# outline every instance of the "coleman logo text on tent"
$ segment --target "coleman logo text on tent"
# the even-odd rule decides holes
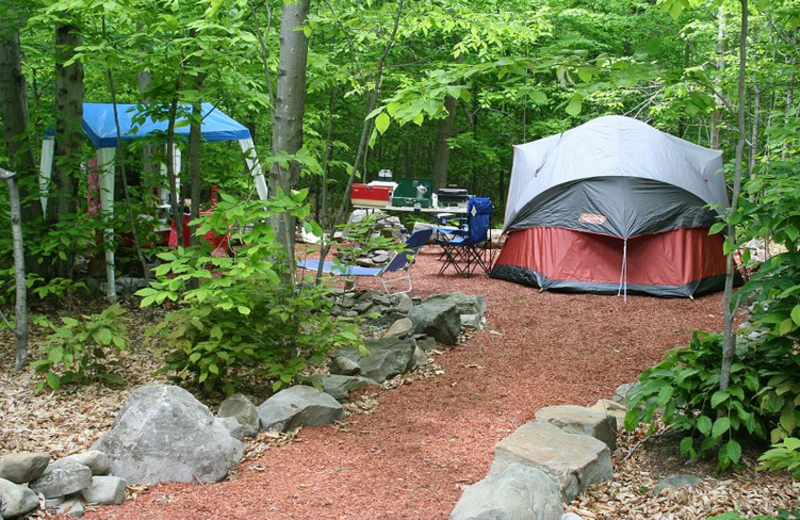
[[[583,223],[594,224],[600,225],[606,222],[607,218],[602,215],[593,214],[589,213],[582,213],[579,218],[578,221]]]

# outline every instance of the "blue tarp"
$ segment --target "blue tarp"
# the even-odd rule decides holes
[[[83,129],[96,148],[116,147],[117,142],[117,133],[112,104],[100,103],[83,103]],[[201,133],[205,141],[236,141],[250,138],[249,130],[209,103],[203,103]],[[134,124],[133,119],[140,119],[140,105],[130,104],[117,104],[117,110],[120,126],[120,132],[124,141],[130,141],[146,137],[152,134],[165,134],[169,123],[165,114],[161,121],[154,121],[150,118],[140,124]],[[180,116],[176,119],[175,134],[177,138],[188,139],[190,128],[186,115],[191,113],[191,105],[182,105],[179,111]],[[165,105],[164,114],[169,109]]]

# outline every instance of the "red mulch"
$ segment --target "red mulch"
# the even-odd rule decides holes
[[[445,374],[380,392],[378,409],[372,415],[353,415],[344,420],[344,426],[305,427],[292,443],[267,451],[259,460],[244,462],[235,480],[211,485],[157,485],[119,507],[103,507],[86,514],[86,519],[299,519],[312,520],[447,519],[465,486],[483,478],[490,467],[494,445],[532,417],[540,407],[567,403],[591,406],[598,398],[609,397],[617,385],[634,380],[637,374],[660,359],[666,349],[687,343],[693,330],[721,330],[721,293],[693,300],[629,296],[626,304],[621,297],[548,293],[483,276],[467,279],[452,275],[438,276],[437,255],[432,247],[420,254],[413,270],[415,295],[457,291],[485,296],[488,309],[488,328],[436,358]],[[376,288],[372,280],[358,286]]]

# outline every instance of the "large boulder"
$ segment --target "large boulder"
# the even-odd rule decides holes
[[[46,452],[37,453],[27,452],[20,452],[16,453],[11,453],[0,457],[0,478],[19,484],[27,483],[38,478],[43,474],[49,463],[50,459],[50,454]]]
[[[67,462],[59,465],[54,465],[48,468],[42,476],[29,484],[29,486],[35,493],[40,493],[47,499],[54,498],[78,492],[92,484],[92,473],[90,468],[82,464],[75,462]]]
[[[498,474],[491,474],[481,481],[467,488],[451,514],[450,520],[560,520],[563,514],[559,487],[550,477],[540,470],[518,464],[511,464]]]
[[[457,344],[461,326],[461,318],[454,300],[447,298],[431,298],[416,306],[408,313],[408,317],[414,325],[416,333],[423,333],[434,338],[441,343],[449,345]]]
[[[35,492],[27,487],[2,478],[0,478],[0,518],[11,518],[20,516],[36,509],[39,505],[39,500]]]
[[[330,374],[332,375],[317,375],[307,378],[304,383],[316,386],[319,385],[325,393],[330,395],[339,402],[343,402],[348,400],[349,394],[367,386],[377,386],[376,382],[368,378],[356,376],[349,376]]]
[[[568,433],[552,424],[537,421],[525,424],[496,445],[490,474],[502,473],[511,464],[520,464],[542,470],[559,483],[563,500],[568,503],[579,493],[588,486],[612,478],[610,451],[606,444],[592,437],[585,435]]]
[[[341,404],[328,394],[309,386],[300,385],[288,388],[279,392],[268,399],[258,407],[261,428],[267,430],[283,432],[303,425],[320,425],[329,424],[341,418],[344,413]]]
[[[113,428],[96,442],[92,448],[108,454],[111,460],[111,472],[115,475],[126,479],[128,483],[185,482],[214,482],[225,478],[230,468],[241,460],[243,453],[243,446],[241,442],[233,438],[206,407],[185,390],[175,386],[163,385],[152,385],[136,389],[129,397],[118,414]]]
[[[356,363],[360,368],[360,375],[380,383],[387,379],[406,372],[410,370],[412,363],[412,358],[416,344],[413,339],[402,339],[392,338],[390,339],[382,339],[368,340],[364,343],[369,353],[365,354],[356,349],[346,349],[338,351],[334,356],[348,358]]]
[[[245,396],[237,393],[228,397],[221,403],[219,411],[217,415],[218,418],[231,418],[235,420],[238,425],[237,431],[244,437],[256,437],[259,430],[259,419],[257,407]],[[240,438],[239,436],[234,435],[235,437]]]
[[[560,405],[543,408],[536,413],[536,420],[547,422],[556,426],[567,432],[591,436],[603,442],[613,451],[616,447],[617,433],[617,423],[615,417],[592,409],[574,405]]]

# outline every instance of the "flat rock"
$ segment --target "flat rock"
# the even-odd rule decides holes
[[[69,516],[75,518],[83,517],[85,513],[85,509],[81,500],[77,498],[72,498],[66,500],[55,508],[55,514]]]
[[[419,305],[415,306],[408,314],[408,318],[414,323],[416,333],[422,333],[435,338],[438,342],[449,345],[457,344],[461,326],[461,319],[454,300],[438,298],[434,299],[429,298]]]
[[[90,468],[92,475],[107,475],[110,470],[110,459],[107,454],[93,449],[88,451],[71,455],[59,459],[53,463],[53,466],[58,466],[70,462],[78,463]]]
[[[477,314],[460,314],[461,325],[462,327],[477,330],[481,328],[481,316]]]
[[[624,383],[616,388],[613,397],[612,395],[612,400],[618,403],[625,405],[627,402],[627,397],[630,392],[640,383],[637,382],[632,382],[628,383]]]
[[[401,293],[396,296],[396,300],[395,309],[401,313],[406,314],[412,310],[413,306],[413,302],[409,296],[405,293]]]
[[[354,360],[345,356],[334,356],[331,360],[330,367],[329,367],[331,374],[352,376],[360,374],[361,368],[359,364]]]
[[[417,346],[426,352],[430,352],[436,348],[436,340],[433,338],[423,334],[415,334],[413,337],[416,342]]]
[[[261,427],[266,430],[283,432],[303,425],[320,425],[329,424],[341,418],[344,413],[341,404],[328,394],[309,386],[299,385],[282,390],[265,401],[258,408]]]
[[[366,355],[355,349],[340,350],[334,355],[347,357],[360,366],[360,375],[380,383],[387,379],[406,372],[411,368],[412,358],[416,342],[412,339],[393,339],[378,339],[365,341],[365,345],[368,351]]]
[[[217,414],[217,418],[233,418],[238,422],[241,428],[239,429],[242,436],[252,438],[257,436],[260,427],[257,407],[244,395],[238,393],[230,396],[223,401]]]
[[[685,474],[675,474],[664,478],[657,483],[652,492],[655,497],[667,489],[674,488],[679,488],[694,487],[702,484],[703,480],[697,476]]]
[[[589,435],[605,443],[612,452],[616,448],[617,434],[617,425],[615,417],[584,407],[573,405],[560,405],[540,409],[536,414],[536,419],[550,423],[569,433]]]
[[[117,505],[123,503],[125,499],[125,491],[126,483],[125,479],[114,476],[93,476],[91,485],[83,490],[82,494],[87,503],[106,505],[113,504]]]
[[[20,516],[28,513],[39,507],[39,500],[35,492],[27,487],[0,477],[0,518],[11,518]]]
[[[46,452],[35,453],[31,452],[20,452],[16,453],[11,453],[0,457],[0,478],[19,484],[27,483],[38,478],[43,474],[49,463],[50,459],[50,454]]]
[[[424,368],[428,365],[428,360],[427,353],[422,349],[418,346],[415,346],[414,352],[412,358],[412,369]]]
[[[466,488],[451,514],[450,520],[561,520],[563,513],[560,490],[558,486],[550,477],[540,470],[518,464],[510,464],[501,473],[491,474],[484,479]]]
[[[449,293],[444,293],[427,297],[424,301],[426,302],[440,300],[449,300],[454,302],[457,306],[458,313],[464,315],[475,314],[481,318],[486,315],[487,310],[484,297],[473,295],[468,295],[458,292],[451,292]]]
[[[367,386],[378,386],[376,382],[368,378],[356,376],[349,376],[330,374],[332,375],[320,375],[308,377],[305,383],[315,386],[319,384],[324,392],[330,395],[339,402],[343,402],[348,400],[351,393]]]
[[[29,484],[29,486],[35,493],[40,493],[46,498],[53,498],[70,494],[75,493],[91,485],[92,481],[92,473],[90,468],[82,464],[68,461],[59,465],[54,465],[48,468],[43,475]]]
[[[384,332],[382,336],[384,339],[397,338],[403,338],[412,334],[414,330],[414,325],[408,318],[404,317],[397,320]]]
[[[232,436],[207,408],[184,389],[168,385],[153,385],[138,388],[132,392],[118,414],[113,428],[99,439],[92,448],[108,454],[111,461],[111,474],[124,478],[129,484],[165,482],[214,482],[225,478],[231,468],[241,460],[243,453],[243,444]]]
[[[497,444],[494,451],[494,460],[489,474],[500,474],[510,465],[516,463],[540,469],[549,475],[560,485],[563,502],[570,502],[580,491],[593,484],[612,478],[610,451],[606,444],[590,436],[569,433],[549,423],[536,421],[524,424],[512,434]]]
[[[590,409],[612,416],[616,418],[617,430],[624,425],[627,408],[622,404],[609,399],[599,399]]]
[[[561,520],[583,520],[583,518],[575,513],[569,512],[570,513],[566,513],[562,516]]]

